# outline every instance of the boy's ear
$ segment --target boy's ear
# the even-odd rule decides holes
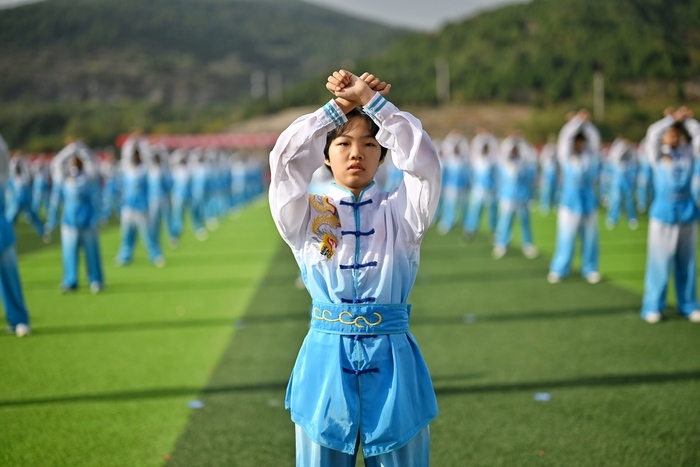
[[[330,167],[331,166],[329,158],[324,158],[324,163],[325,165]]]

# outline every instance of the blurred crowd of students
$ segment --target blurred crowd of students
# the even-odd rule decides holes
[[[60,227],[63,273],[60,290],[65,293],[77,290],[80,249],[85,257],[89,290],[98,294],[105,286],[100,243],[100,227],[115,217],[119,220],[121,233],[120,245],[115,260],[118,266],[125,266],[132,262],[137,239],[141,238],[151,262],[157,267],[165,266],[165,256],[161,243],[164,231],[172,248],[177,247],[183,234],[186,217],[190,217],[197,240],[206,240],[209,231],[216,229],[222,216],[233,215],[266,190],[267,173],[264,158],[249,152],[236,152],[220,148],[171,148],[150,144],[146,137],[136,134],[124,140],[119,161],[107,154],[97,154],[81,141],[72,139],[60,152],[52,156],[25,156],[18,152],[11,154],[4,140],[0,136],[0,188],[6,195],[0,197],[4,214],[0,219],[0,289],[10,331],[21,337],[30,333],[29,316],[23,296],[17,262],[13,224],[21,217],[28,221],[39,236],[48,244],[56,227]]]
[[[609,145],[602,145],[600,134],[586,110],[570,113],[558,136],[538,149],[518,132],[513,132],[500,141],[486,129],[479,129],[470,141],[455,130],[436,143],[442,158],[443,181],[441,203],[435,221],[436,227],[442,235],[458,227],[468,241],[476,234],[484,214],[492,237],[494,259],[499,259],[506,255],[517,219],[520,227],[522,253],[528,258],[535,258],[538,254],[531,228],[531,211],[535,206],[543,216],[555,209],[557,214],[556,244],[546,280],[555,285],[570,275],[577,242],[580,242],[582,276],[591,284],[598,283],[602,277],[599,268],[599,234],[598,209],[605,208],[605,227],[615,229],[624,214],[629,228],[635,230],[639,226],[638,213],[648,212],[649,224],[642,318],[651,323],[659,322],[666,307],[666,297],[670,274],[674,273],[679,315],[700,323],[700,312],[697,299],[696,251],[700,198],[700,125],[688,108],[666,109],[664,118],[651,125],[644,140],[636,143],[620,136]],[[390,173],[386,181],[392,184]]]
[[[471,140],[455,130],[435,143],[441,155],[443,178],[440,205],[435,220],[436,229],[443,235],[458,227],[467,241],[473,238],[485,217],[493,242],[492,256],[498,260],[507,254],[516,221],[520,227],[522,253],[529,259],[539,256],[529,219],[534,206],[544,216],[556,209],[557,221],[556,243],[546,279],[554,285],[569,276],[578,241],[581,253],[581,274],[591,285],[600,282],[598,209],[605,208],[605,227],[615,229],[624,213],[629,229],[638,229],[638,213],[648,212],[649,220],[642,318],[652,324],[662,320],[670,276],[674,275],[679,315],[700,323],[697,295],[697,222],[700,215],[700,125],[688,108],[667,109],[664,118],[651,125],[643,141],[633,142],[621,136],[606,146],[586,110],[570,113],[558,136],[538,148],[519,132],[513,132],[501,140],[486,129],[479,129]],[[20,336],[28,335],[30,327],[18,269],[13,224],[22,216],[47,243],[59,225],[63,262],[62,292],[77,290],[79,250],[83,249],[90,291],[98,294],[105,285],[98,228],[114,217],[120,219],[121,241],[115,260],[120,267],[131,263],[137,238],[142,240],[150,260],[157,268],[166,265],[161,240],[164,230],[171,246],[176,248],[183,234],[185,218],[189,214],[196,239],[205,240],[210,230],[216,229],[222,216],[233,214],[266,190],[267,171],[263,158],[219,148],[169,148],[152,144],[138,133],[125,139],[119,160],[104,154],[98,155],[80,141],[72,141],[56,155],[32,157],[12,153],[0,136],[0,147],[0,206],[6,215],[0,217],[0,290],[10,331]],[[401,173],[386,162],[377,177],[387,190],[399,183]],[[316,187],[329,183],[327,171],[319,168],[313,183]]]

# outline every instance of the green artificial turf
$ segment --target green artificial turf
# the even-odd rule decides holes
[[[56,289],[60,275],[60,253],[55,246],[21,255],[20,267],[33,316],[34,336],[21,340],[10,336],[0,339],[3,378],[0,384],[0,465],[63,465],[290,466],[294,465],[294,429],[283,404],[286,381],[308,326],[308,294],[295,288],[296,266],[287,246],[280,241],[263,203],[244,212],[238,220],[226,220],[207,242],[188,241],[168,256],[168,265],[161,271],[147,264],[142,248],[134,265],[119,270],[111,265],[119,234],[113,228],[102,237],[110,289],[96,298],[83,289],[74,296],[59,296]],[[515,243],[502,260],[492,260],[487,234],[482,233],[466,244],[457,230],[441,237],[433,228],[423,243],[420,271],[410,301],[413,305],[411,327],[432,372],[441,413],[432,425],[432,466],[497,465],[601,465],[668,466],[700,464],[700,327],[675,317],[671,306],[663,323],[651,326],[639,318],[645,255],[646,221],[634,232],[623,224],[609,232],[601,225],[601,284],[589,285],[575,272],[561,284],[549,285],[545,278],[554,240],[555,216],[533,214],[535,240],[543,255],[534,260],[525,260]],[[192,399],[204,403],[199,410],[186,406]],[[548,393],[551,401],[535,401],[537,393]]]
[[[277,236],[266,205],[260,203],[237,219],[229,219],[204,242],[197,242],[189,231],[175,252],[164,246],[168,265],[160,270],[148,263],[143,245],[138,243],[133,265],[117,269],[113,260],[118,247],[119,230],[111,227],[102,233],[101,242],[107,286],[97,297],[88,292],[82,263],[82,287],[76,294],[60,295],[61,261],[57,238],[50,247],[37,246],[20,255],[20,269],[34,334],[21,340],[9,335],[0,338],[1,372],[0,391],[0,465],[115,465],[160,465],[184,426],[191,409],[187,407],[210,377],[223,349],[235,331],[234,322],[243,314],[277,246]],[[33,237],[22,236],[17,244],[36,243]]]

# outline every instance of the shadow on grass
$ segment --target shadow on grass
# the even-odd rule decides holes
[[[438,396],[443,396],[486,393],[498,393],[522,391],[544,390],[591,387],[603,387],[628,386],[650,384],[659,384],[675,382],[700,380],[700,370],[693,371],[670,373],[657,373],[622,375],[613,375],[595,376],[562,380],[534,381],[528,382],[464,386],[436,387],[435,391]]]
[[[481,375],[470,375],[434,377],[435,393],[440,396],[471,394],[506,393],[511,392],[589,387],[609,387],[667,383],[700,380],[700,370],[684,372],[594,376],[564,380],[556,380],[534,381],[494,384],[439,387],[442,381],[459,380],[477,377]],[[278,394],[287,388],[287,380],[234,385],[210,386],[203,389],[199,387],[179,387],[104,393],[100,394],[81,394],[30,399],[0,400],[0,407],[15,407],[35,405],[84,403],[110,403],[149,399],[158,399],[189,396],[207,397],[223,394],[273,392]]]
[[[620,307],[587,308],[558,311],[540,311],[494,314],[488,314],[468,313],[457,316],[419,316],[411,319],[411,324],[416,326],[427,325],[454,325],[458,324],[471,325],[490,323],[536,320],[567,319],[585,318],[592,317],[611,317],[623,314],[638,315],[638,310],[629,306],[618,306]]]

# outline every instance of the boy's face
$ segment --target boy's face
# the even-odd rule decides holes
[[[331,141],[328,150],[328,158],[324,163],[331,167],[336,184],[353,192],[356,196],[372,182],[380,164],[381,148],[375,137],[371,134],[368,122],[361,118],[354,118],[348,122],[347,131]]]

